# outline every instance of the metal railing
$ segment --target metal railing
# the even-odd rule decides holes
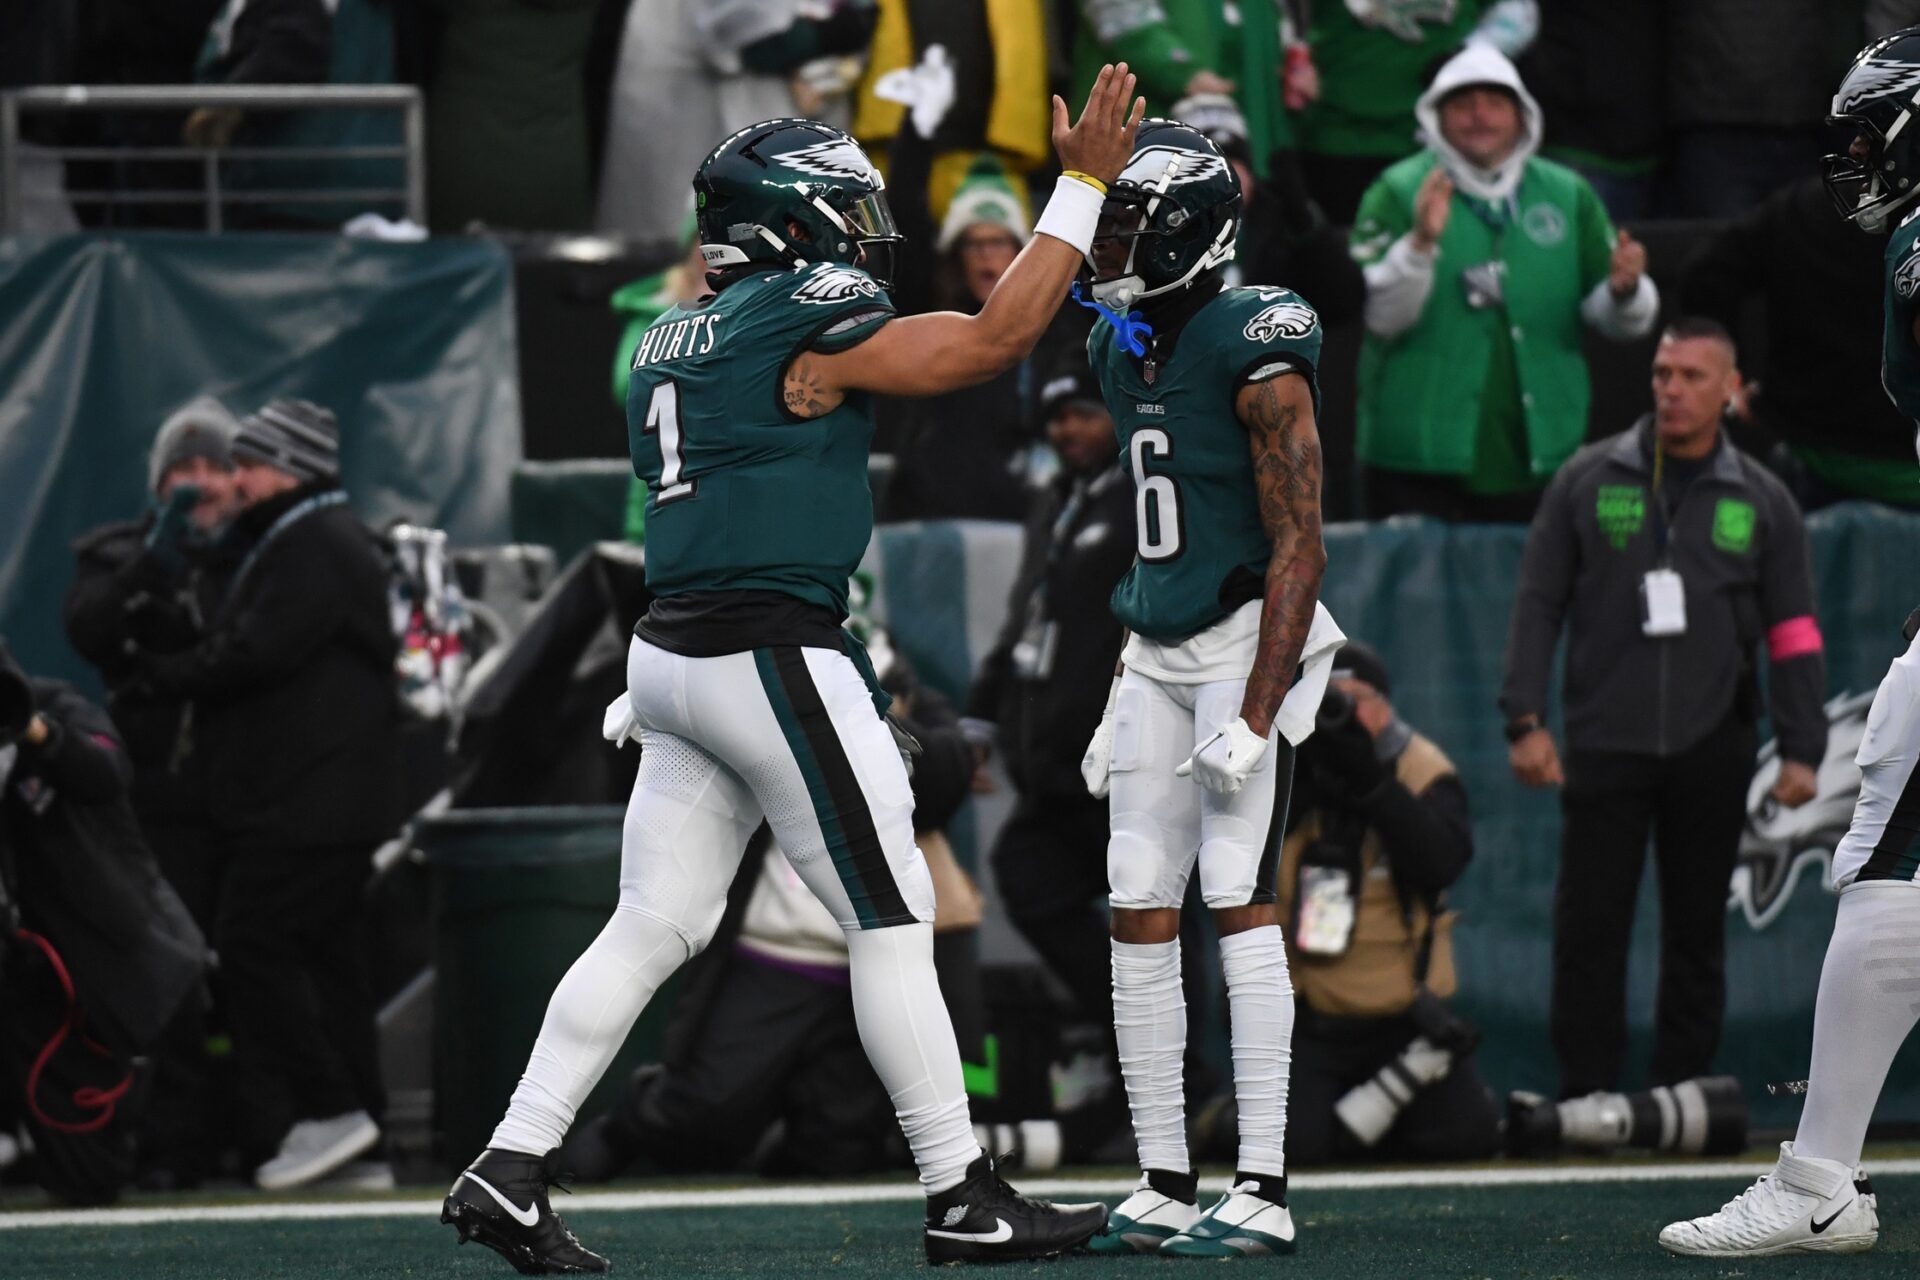
[[[425,138],[421,93],[412,86],[268,85],[67,86],[30,87],[0,93],[0,232],[18,232],[22,216],[23,117],[36,114],[189,111],[202,107],[233,108],[252,113],[321,110],[385,110],[400,115],[402,136],[400,145],[328,146],[233,146],[217,148],[188,145],[33,145],[34,156],[54,160],[197,163],[197,184],[64,191],[64,198],[76,205],[205,204],[207,231],[222,231],[224,205],[339,204],[345,216],[374,202],[396,202],[413,222],[425,224]],[[392,187],[235,188],[221,184],[223,161],[295,162],[304,160],[397,160],[404,163],[404,182]]]

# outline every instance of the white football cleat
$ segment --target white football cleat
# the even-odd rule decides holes
[[[1161,1246],[1159,1253],[1164,1256],[1226,1258],[1288,1254],[1294,1251],[1295,1229],[1288,1207],[1253,1193],[1251,1183],[1237,1184],[1190,1227]]]
[[[1103,1254],[1157,1253],[1164,1243],[1192,1226],[1201,1217],[1197,1204],[1180,1201],[1152,1188],[1144,1176],[1136,1190],[1123,1202],[1109,1211],[1106,1227],[1086,1243],[1090,1251]]]
[[[1791,1142],[1784,1142],[1775,1168],[1714,1214],[1667,1226],[1660,1234],[1659,1243],[1672,1253],[1716,1257],[1755,1257],[1798,1252],[1860,1253],[1875,1245],[1878,1230],[1876,1198],[1863,1173],[1837,1162],[1794,1155]]]

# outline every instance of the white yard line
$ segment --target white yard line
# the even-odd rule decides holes
[[[1498,1168],[1437,1168],[1302,1174],[1289,1179],[1293,1191],[1390,1189],[1412,1187],[1471,1188],[1668,1181],[1747,1180],[1770,1167],[1766,1163],[1725,1161],[1708,1163],[1619,1163],[1600,1165]],[[441,1200],[433,1199],[312,1202],[273,1202],[202,1206],[146,1207],[0,1212],[0,1231],[34,1228],[120,1226],[179,1223],[282,1221],[437,1216]],[[639,1190],[583,1193],[559,1198],[559,1206],[567,1215],[586,1212],[849,1204],[919,1200],[920,1192],[912,1182],[871,1185],[773,1186],[702,1190]],[[1022,1191],[1057,1199],[1118,1197],[1134,1189],[1132,1180],[1060,1178],[1018,1182]],[[1920,1174],[1920,1157],[1871,1163],[1871,1175]]]

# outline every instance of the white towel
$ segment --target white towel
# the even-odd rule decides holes
[[[1275,723],[1291,745],[1296,747],[1312,734],[1317,712],[1324,697],[1332,671],[1334,657],[1347,638],[1324,605],[1316,602],[1314,618],[1301,656],[1302,674],[1286,695],[1275,717]]]

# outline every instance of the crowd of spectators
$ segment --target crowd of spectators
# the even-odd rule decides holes
[[[628,329],[613,359],[617,403],[638,331],[705,288],[685,179],[714,140],[752,121],[799,112],[843,123],[884,159],[905,251],[893,285],[899,311],[977,310],[1032,233],[1050,84],[1072,95],[1105,58],[1129,59],[1153,108],[1199,127],[1232,164],[1245,204],[1232,282],[1295,288],[1330,326],[1361,329],[1353,442],[1366,513],[1529,526],[1500,703],[1516,778],[1562,795],[1551,1027],[1565,1095],[1616,1088],[1623,1068],[1627,942],[1649,841],[1661,895],[1661,997],[1652,1078],[1669,1085],[1707,1072],[1724,1008],[1723,903],[1753,770],[1762,662],[1782,763],[1774,801],[1804,803],[1825,747],[1824,668],[1800,511],[1851,496],[1920,506],[1910,430],[1878,393],[1879,247],[1835,218],[1815,178],[1828,88],[1864,37],[1920,19],[1920,5],[1870,0],[1841,23],[1812,1],[1356,0],[1312,6],[1196,0],[967,5],[871,0],[192,0],[152,7],[91,0],[71,10],[24,6],[31,41],[1,41],[0,82],[419,83],[426,96],[432,229],[599,230],[649,245],[671,264],[613,296]],[[26,850],[43,817],[16,804],[23,777],[133,818],[137,893],[178,892],[164,938],[184,977],[111,1049],[152,1059],[138,1170],[151,1186],[196,1183],[221,1161],[196,1118],[228,1087],[233,1154],[261,1187],[296,1186],[380,1150],[383,1099],[363,938],[368,855],[401,818],[387,571],[339,487],[339,424],[320,405],[276,399],[241,419],[202,396],[165,421],[152,448],[147,512],[80,540],[67,629],[106,687],[109,720],[70,691],[32,685],[38,715],[8,736],[7,844]],[[918,736],[999,766],[1016,795],[989,859],[1010,919],[1089,1024],[1110,1028],[1104,802],[1087,795],[1077,768],[1122,640],[1106,599],[1135,552],[1133,487],[1083,355],[1091,311],[1067,304],[1028,361],[966,392],[877,406],[878,445],[891,459],[882,518],[1024,521],[1026,538],[1005,624],[958,723],[926,693]],[[1304,1164],[1367,1153],[1466,1158],[1494,1149],[1500,1121],[1457,1018],[1446,894],[1473,857],[1467,796],[1446,751],[1396,716],[1386,664],[1356,643],[1302,755],[1279,866],[1298,1013],[1290,1158]],[[610,1177],[641,1151],[741,1155],[785,1119],[787,1168],[849,1173],[898,1156],[870,1142],[886,1101],[854,1090],[823,1106],[843,1070],[868,1083],[844,997],[844,961],[774,849],[739,895],[728,947],[703,980],[707,1017],[586,1136],[574,1159]],[[1691,262],[1662,265],[1669,323],[1654,355],[1651,413],[1591,445],[1588,339],[1651,340],[1664,307],[1646,247],[1624,223],[1665,216],[1718,219]],[[97,126],[100,141],[228,146],[391,143],[390,122],[357,111],[262,118],[207,107],[177,119]],[[242,215],[253,226],[332,226],[338,211],[283,197]],[[1732,331],[1757,303],[1766,339],[1756,381],[1742,378]],[[1547,727],[1549,673],[1565,632],[1565,758]],[[784,1071],[742,1055],[770,1039],[770,1000],[789,1021]],[[130,207],[77,210],[102,226],[175,217]],[[205,1053],[210,1019],[232,1036],[231,1079]],[[933,846],[962,800],[947,793],[919,828]],[[983,1056],[978,1004],[955,1009],[971,1058]],[[1383,1111],[1376,1079],[1390,1073],[1419,1087]],[[232,186],[285,187],[284,176],[236,165]],[[376,185],[353,158],[315,184]],[[1201,1128],[1230,1150],[1233,1118],[1213,1107]],[[948,921],[945,947],[970,946],[978,915]],[[210,1005],[196,993],[210,946],[219,956]],[[973,892],[956,864],[942,912]],[[120,165],[127,186],[161,181],[141,164]],[[638,490],[626,534],[645,540]],[[1125,1123],[1112,1092],[1094,1113]],[[100,1199],[77,1174],[62,1193]]]

